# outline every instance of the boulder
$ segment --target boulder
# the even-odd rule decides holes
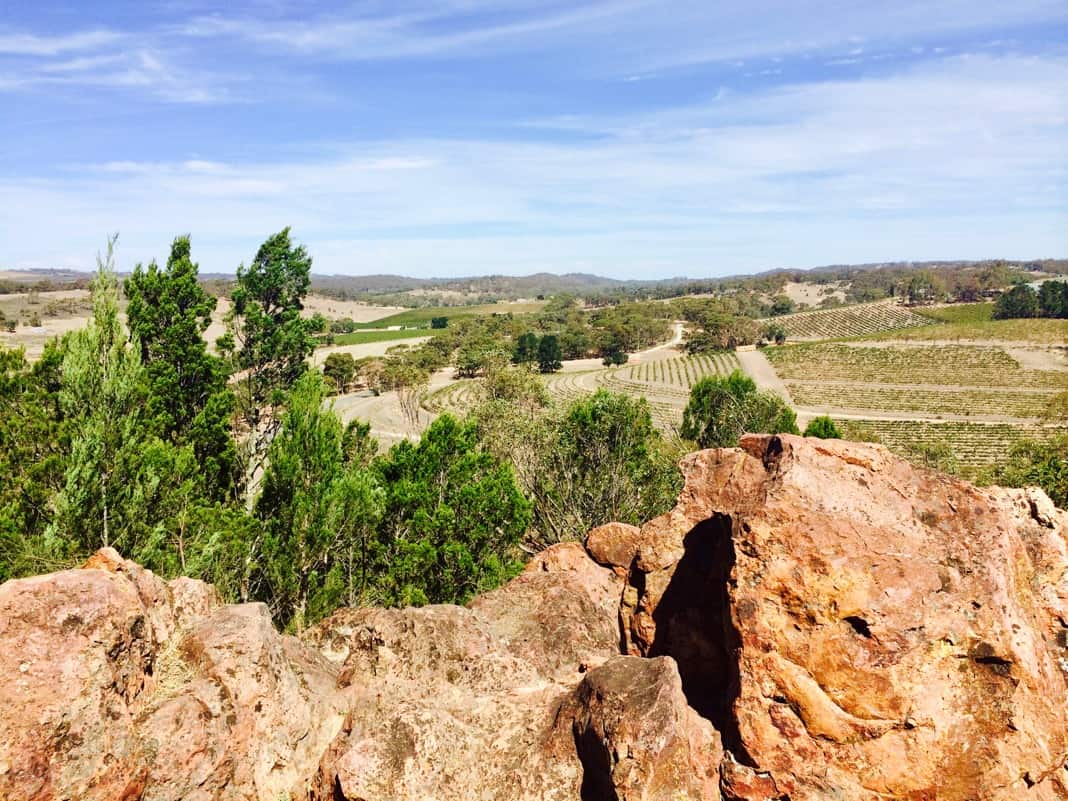
[[[740,449],[698,452],[685,459],[686,486],[674,510],[642,527],[640,548],[623,597],[624,645],[634,655],[675,657],[689,702],[717,726],[729,755],[723,764],[721,785],[727,798],[854,799],[901,798],[959,800],[976,799],[1064,798],[1064,768],[1068,752],[1066,690],[1068,603],[1065,513],[1055,510],[1038,490],[979,489],[961,480],[914,468],[879,446],[785,436],[746,436]]]

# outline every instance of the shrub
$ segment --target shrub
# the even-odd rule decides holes
[[[684,412],[680,435],[685,438],[694,440],[701,448],[727,447],[736,446],[742,433],[799,433],[796,424],[796,415],[777,394],[757,390],[755,383],[740,371],[736,370],[726,377],[709,376],[698,381],[692,388],[689,401]]]
[[[803,435],[806,437],[812,437],[824,439],[842,439],[842,434],[832,419],[828,416],[819,416],[810,421],[805,430]]]

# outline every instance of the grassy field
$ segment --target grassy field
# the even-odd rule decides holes
[[[839,381],[866,384],[917,384],[968,387],[990,387],[1051,389],[1068,389],[1068,371],[1040,370],[1026,370],[1001,348],[957,345],[869,347],[830,343],[809,344],[805,343],[768,349],[766,354],[779,376],[785,380],[814,381]]]
[[[408,310],[382,318],[370,323],[362,324],[363,328],[386,328],[398,326],[424,328],[429,328],[431,320],[436,317],[445,317],[452,321],[471,317],[510,313],[516,315],[539,312],[545,305],[545,301],[533,301],[524,303],[500,303],[472,306],[440,307],[432,307]]]
[[[385,330],[361,331],[345,334],[334,334],[334,345],[355,345],[423,337],[443,333],[443,329],[409,329],[407,330]]]

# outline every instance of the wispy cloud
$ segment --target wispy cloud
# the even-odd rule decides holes
[[[405,272],[480,272],[578,268],[630,275],[657,268],[696,274],[780,265],[929,256],[1049,255],[1066,248],[1060,197],[1067,177],[1064,144],[1068,130],[1068,60],[974,56],[923,65],[895,76],[771,87],[748,95],[632,116],[591,116],[566,123],[591,135],[579,141],[406,139],[355,144],[336,158],[244,163],[203,160],[107,163],[74,169],[61,180],[0,182],[0,202],[11,211],[0,224],[0,241],[17,242],[44,222],[91,249],[101,232],[120,228],[130,257],[149,259],[177,231],[196,231],[205,269],[232,269],[267,232],[291,223],[310,244],[320,271],[393,269]]]
[[[102,29],[79,32],[56,36],[41,36],[23,32],[5,32],[0,28],[0,55],[33,56],[54,56],[66,53],[88,50],[113,45],[124,38],[122,33],[115,31]]]
[[[472,19],[473,6],[466,4],[442,4],[434,7],[380,15],[351,17],[326,15],[311,20],[242,18],[217,15],[195,18],[177,29],[186,36],[233,38],[275,48],[321,56],[359,60],[378,60],[450,55],[470,56],[485,47],[514,46],[552,32],[579,29],[648,5],[637,0],[596,2],[577,7],[569,5],[555,8],[549,5],[522,9],[520,14],[506,21],[487,21],[483,18]]]

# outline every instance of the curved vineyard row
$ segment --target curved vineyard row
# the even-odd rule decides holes
[[[740,367],[737,357],[733,352],[678,357],[627,366],[613,371],[613,375],[617,380],[637,384],[659,385],[683,388],[687,391],[701,378],[708,375],[727,375]]]
[[[799,313],[770,318],[761,322],[782,324],[789,338],[799,339],[825,339],[869,335],[881,332],[936,324],[931,320],[889,300],[875,303]]]

